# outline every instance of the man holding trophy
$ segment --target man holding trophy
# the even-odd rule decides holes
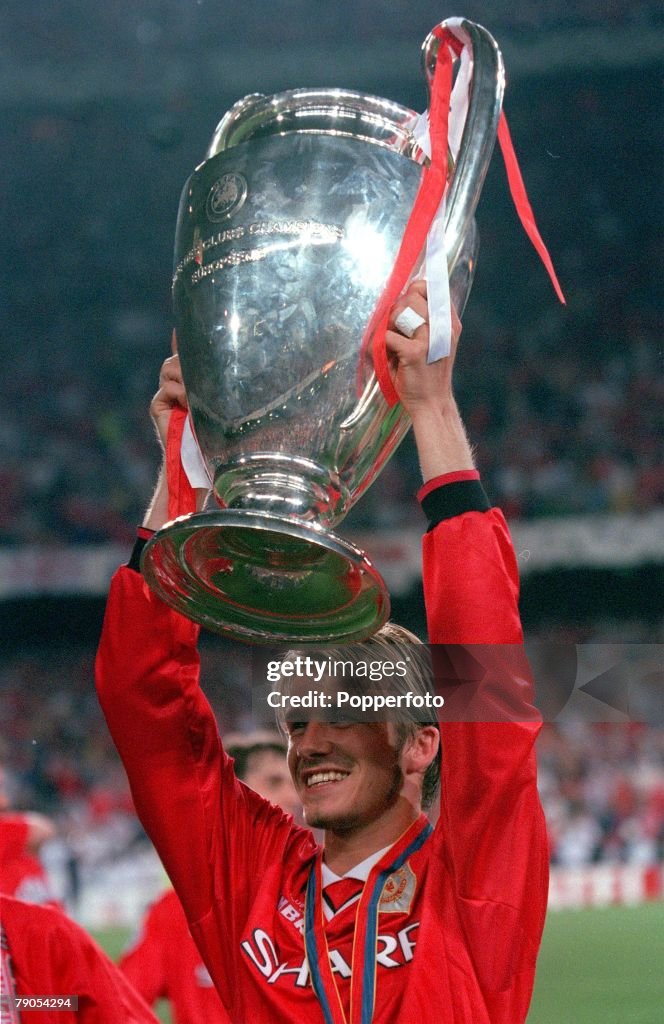
[[[537,794],[533,745],[538,729],[529,706],[512,722],[442,723],[442,799],[440,819],[433,833],[420,807],[425,770],[437,759],[440,734],[434,725],[421,725],[400,748],[394,723],[289,723],[289,763],[309,824],[326,828],[322,852],[309,831],[238,783],[218,738],[214,716],[197,684],[196,626],[149,595],[137,570],[126,566],[114,579],[98,661],[98,695],[127,770],[139,815],[154,842],[186,910],[192,932],[232,1021],[264,1024],[299,1021],[370,1022],[463,1021],[469,1024],[513,1024],[526,1018],[546,906],[548,857],[545,828]],[[430,637],[433,643],[520,644],[516,563],[501,513],[488,507],[450,386],[454,356],[427,365],[428,328],[425,321],[409,339],[394,329],[386,334],[395,385],[411,417],[424,476],[423,503],[431,522],[424,549],[424,579]],[[310,873],[317,870],[329,887],[340,879],[357,879],[357,891],[327,917],[323,895],[317,890],[307,955],[306,904]],[[151,409],[163,440],[171,409],[186,398],[174,359],[167,365]],[[376,911],[374,894],[385,871],[406,889],[401,905],[378,910],[374,945],[367,951],[361,941]],[[418,282],[394,309],[392,326],[406,305],[426,320],[425,288]],[[165,474],[144,524],[149,531],[164,525]]]
[[[502,514],[487,502],[453,394],[452,371],[461,327],[453,305],[463,306],[476,256],[472,216],[479,189],[455,178],[470,163],[481,180],[492,143],[467,141],[489,78],[495,79],[488,119],[495,132],[503,78],[495,45],[484,29],[455,20],[437,28],[425,45],[425,67],[433,72],[430,146],[415,139],[412,111],[357,94],[302,90],[270,98],[250,96],[223,118],[208,156],[184,188],[176,251],[174,289],[179,354],[165,361],[151,411],[166,459],[131,561],[113,579],[97,663],[98,695],[130,781],[137,810],[182,902],[195,940],[233,1024],[520,1024],[527,1016],[546,907],[549,852],[537,791],[534,744],[539,728],[527,672],[522,667],[516,560]],[[404,708],[387,721],[287,713],[290,772],[309,825],[324,830],[324,842],[237,781],[198,681],[197,622],[244,639],[315,643],[365,641],[408,661],[417,638],[388,622],[385,586],[364,554],[329,530],[369,484],[411,422],[424,481],[419,496],[429,524],[422,553],[429,640],[434,645],[508,645],[518,655],[502,660],[502,678],[490,674],[481,712],[419,719]],[[465,47],[472,49],[475,67],[461,148],[452,144],[444,239],[450,268],[449,355],[435,351],[443,289],[435,275],[437,241],[429,230],[449,176],[446,132],[440,195],[429,203],[441,151],[434,113],[439,74],[451,73],[450,54],[461,55],[461,83]],[[186,407],[208,477],[183,479],[179,462]],[[434,829],[425,816],[440,777],[440,816]],[[203,512],[201,496],[211,484],[219,509]],[[406,215],[393,213],[387,196],[405,196]],[[426,235],[426,283],[415,271]],[[454,693],[476,685],[451,671]],[[421,688],[414,668],[401,687]]]

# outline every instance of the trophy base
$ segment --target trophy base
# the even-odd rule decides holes
[[[158,596],[182,614],[214,632],[252,643],[285,643],[358,642],[370,636],[389,618],[389,596],[384,581],[362,551],[321,526],[275,514],[227,509],[184,516],[172,521],[154,535],[144,549],[141,568],[147,583]]]

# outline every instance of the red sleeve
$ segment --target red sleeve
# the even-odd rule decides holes
[[[156,1017],[120,971],[85,931],[58,910],[24,903],[15,900],[1,899],[3,924],[6,933],[17,995],[78,995],[78,1010],[74,1016],[78,1024],[158,1024]],[[73,1019],[70,1013],[47,1010],[31,1012],[21,1010],[22,1019],[56,1023],[56,1018]]]
[[[443,856],[455,880],[459,911],[493,1024],[514,1024],[525,1019],[534,981],[535,964],[545,917],[548,883],[548,850],[544,819],[537,792],[534,742],[541,726],[532,707],[532,687],[522,645],[522,633],[518,610],[518,577],[516,560],[504,518],[497,509],[486,512],[469,512],[445,521],[426,535],[424,543],[424,581],[430,639],[433,644],[516,645],[495,651],[496,664],[504,663],[512,717],[510,722],[446,722],[441,711],[443,750],[441,815],[436,834]]]
[[[140,925],[138,935],[123,954],[119,962],[119,967],[132,985],[149,1006],[153,1006],[157,999],[168,997],[168,980],[164,952],[164,943],[168,934],[169,921],[163,912],[163,897],[149,907]]]
[[[118,968],[94,942],[91,938],[72,922],[68,922],[68,935],[57,937],[57,954],[65,959],[72,974],[69,991],[79,993],[78,1021],[82,1024],[106,1024],[111,1020],[120,1024],[155,1024],[157,1018]]]
[[[214,715],[198,684],[197,628],[188,620],[169,609],[148,590],[139,574],[125,567],[119,570],[112,583],[96,665],[98,694],[109,728],[127,771],[137,811],[160,856],[184,908],[192,930],[205,933],[205,950],[201,948],[216,985],[231,999],[233,979],[227,950],[238,948],[240,930],[269,867],[284,865],[288,844],[313,847],[310,831],[294,827],[291,818],[239,782],[221,745]]]

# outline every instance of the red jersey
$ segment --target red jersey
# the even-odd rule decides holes
[[[539,727],[524,696],[523,721],[504,723],[441,723],[443,746],[441,813],[434,831],[422,815],[372,869],[361,900],[325,922],[322,916],[305,918],[305,892],[316,894],[322,856],[311,833],[239,782],[222,747],[213,714],[198,685],[197,628],[157,600],[134,570],[122,568],[112,583],[97,665],[99,698],[129,777],[138,812],[159,853],[185,909],[193,935],[234,1024],[435,1024],[517,1024],[525,1020],[531,995],[547,897],[548,857],[545,825],[537,793],[534,743]],[[425,535],[424,584],[431,643],[444,644],[520,644],[522,637],[517,608],[518,582],[515,557],[502,514],[495,509],[453,515]]]
[[[7,942],[13,984],[16,997],[47,996],[78,996],[78,1009],[30,1008],[18,1007],[17,1020],[39,1024],[159,1024],[155,1016],[116,966],[83,930],[56,908],[35,906],[0,895],[0,919]]]
[[[229,1018],[222,1005],[209,972],[205,966],[190,934],[184,911],[174,891],[169,889],[147,911],[137,938],[122,956],[119,966],[142,997],[152,1006],[158,998],[168,999],[172,1005],[176,1024],[229,1024]]]
[[[38,858],[27,849],[29,825],[24,815],[19,812],[0,813],[0,893],[31,903],[56,903],[46,871]]]

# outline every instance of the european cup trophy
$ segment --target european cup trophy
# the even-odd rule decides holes
[[[206,157],[184,186],[177,225],[173,292],[177,338],[192,427],[219,507],[172,520],[145,547],[142,569],[150,586],[170,605],[211,630],[253,642],[350,642],[368,637],[388,618],[389,600],[384,582],[364,552],[332,531],[378,475],[410,426],[406,413],[383,398],[364,338],[394,263],[428,157],[413,131],[417,114],[385,99],[337,89],[300,89],[270,96],[250,95],[235,105],[219,123]],[[471,22],[454,19],[454,32],[471,59],[466,114],[456,160],[449,159],[444,238],[452,301],[462,310],[472,281],[477,247],[474,213],[494,145],[503,94],[502,58],[489,32]],[[432,33],[423,44],[424,70],[431,82],[441,39]]]

